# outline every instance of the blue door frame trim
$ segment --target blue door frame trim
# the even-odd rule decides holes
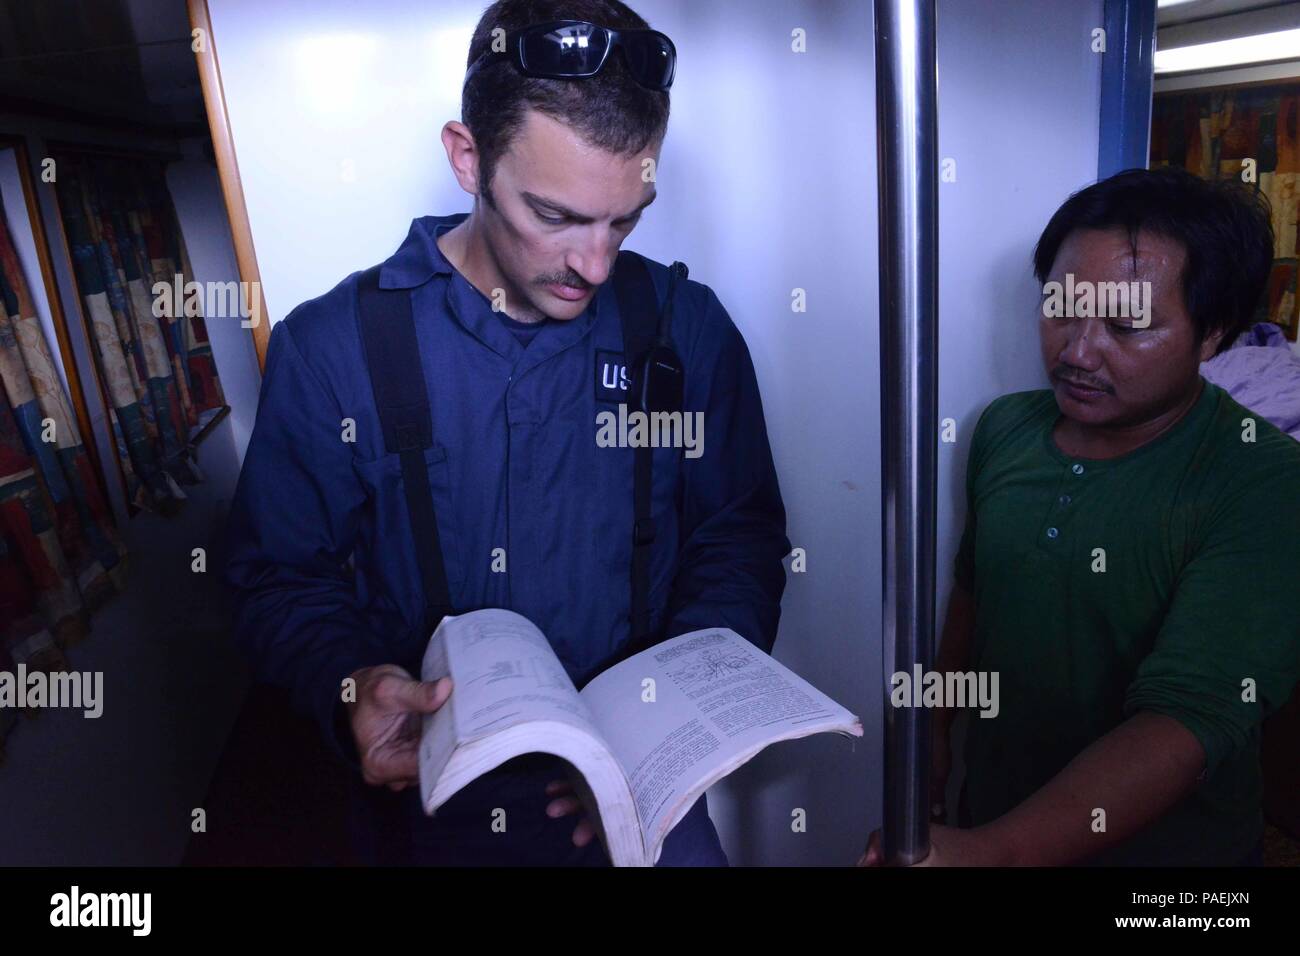
[[[1123,169],[1147,166],[1152,114],[1153,68],[1156,22],[1156,0],[1104,0],[1105,51],[1102,55],[1099,138],[1098,143],[1098,178],[1103,179]]]

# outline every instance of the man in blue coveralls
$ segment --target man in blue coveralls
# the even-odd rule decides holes
[[[629,401],[623,335],[611,271],[622,244],[656,194],[653,177],[667,123],[675,49],[618,0],[500,0],[485,11],[471,40],[460,122],[447,122],[441,135],[454,176],[475,199],[471,214],[416,218],[404,243],[379,269],[378,289],[408,291],[432,420],[432,443],[423,451],[449,603],[456,613],[484,607],[512,608],[540,627],[578,688],[628,651],[631,643],[635,449],[597,441],[598,415]],[[537,754],[510,762],[466,787],[429,819],[419,805],[416,746],[421,720],[455,693],[448,678],[431,685],[414,679],[428,639],[426,601],[400,456],[386,445],[358,318],[359,272],[298,307],[272,329],[258,413],[231,515],[226,579],[233,591],[237,633],[262,679],[287,686],[354,772],[354,825],[363,857],[379,863],[605,865],[608,860],[557,759]],[[656,448],[653,453],[647,613],[651,641],[710,626],[730,627],[765,651],[775,642],[789,541],[752,362],[740,333],[709,286],[677,282],[671,338],[684,369],[681,406],[704,417],[694,448]],[[703,796],[665,842],[660,865],[726,864]],[[658,297],[671,287],[666,266],[647,262]],[[340,691],[351,677],[355,700]],[[505,810],[505,832],[491,824]]]

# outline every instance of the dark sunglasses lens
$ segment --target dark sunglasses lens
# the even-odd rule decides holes
[[[549,31],[525,37],[522,50],[525,68],[538,72],[570,76],[594,73],[604,57],[608,43],[608,34],[603,28],[590,24],[573,24],[556,27]]]
[[[661,34],[651,32],[627,34],[623,38],[623,48],[632,74],[648,87],[665,88],[671,85],[675,68],[675,54],[669,41]]]

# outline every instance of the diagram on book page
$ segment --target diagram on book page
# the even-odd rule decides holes
[[[486,666],[462,679],[465,686],[472,686],[478,683],[488,685],[515,679],[526,679],[539,690],[548,689],[568,689],[572,686],[567,674],[555,658],[538,655],[526,657],[491,661]]]
[[[457,684],[455,706],[458,740],[484,735],[523,721],[558,720],[590,729],[590,713],[543,635],[527,620],[512,612],[491,609],[445,621],[440,636],[447,646],[451,672]]]
[[[687,658],[684,664],[668,672],[671,679],[678,687],[691,696],[701,693],[707,693],[719,686],[719,681],[731,676],[743,676],[742,672],[753,663],[753,658],[730,648],[706,648],[693,658]]]

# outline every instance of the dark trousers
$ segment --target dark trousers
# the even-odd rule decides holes
[[[423,814],[416,786],[394,793],[385,787],[371,787],[355,777],[351,790],[351,830],[359,863],[389,866],[609,866],[609,860],[598,838],[582,849],[572,845],[572,834],[580,816],[575,814],[557,819],[546,817],[546,783],[567,777],[567,763],[548,755],[532,754],[514,759],[466,786],[430,817]],[[708,813],[703,795],[665,840],[658,866],[727,866],[727,861]]]

